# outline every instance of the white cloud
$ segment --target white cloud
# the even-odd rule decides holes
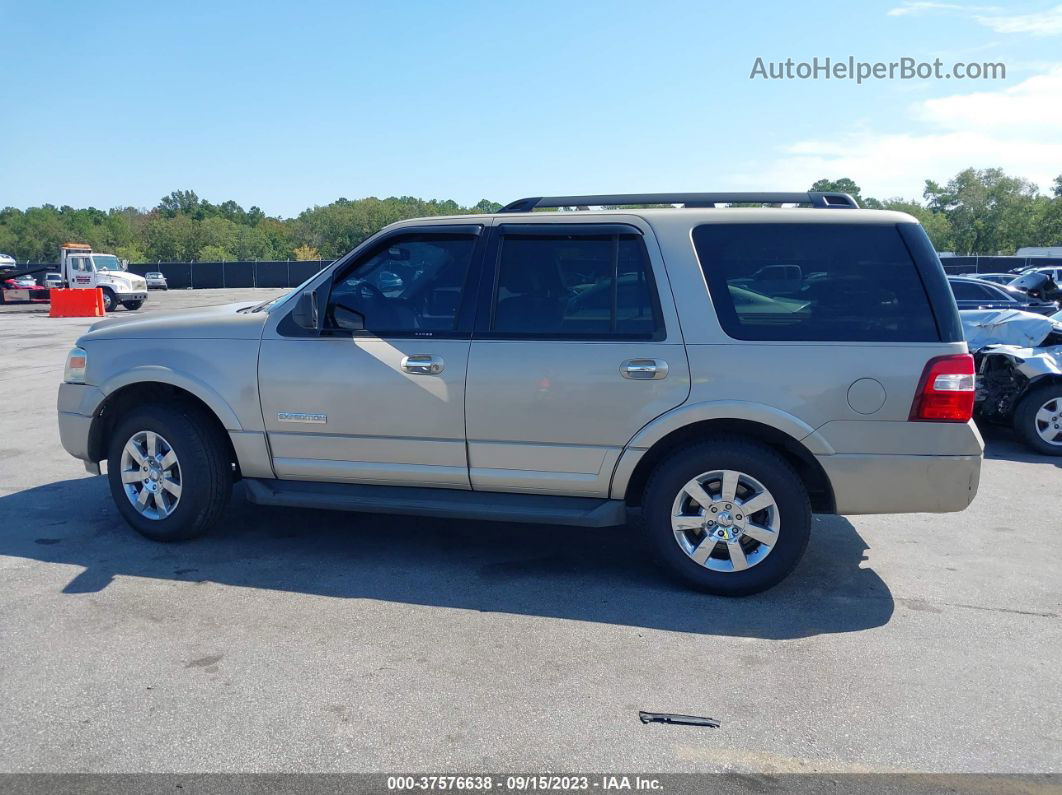
[[[1062,133],[1062,67],[1055,67],[1046,74],[1032,77],[1012,87],[997,91],[985,91],[926,100],[914,109],[916,117],[939,127],[954,130],[991,130],[996,134],[1007,133],[1024,139],[1034,130],[1041,135]]]
[[[886,15],[897,17],[922,15],[938,13],[953,14],[974,20],[978,23],[998,33],[1009,34],[1029,34],[1042,37],[1062,35],[1062,4],[1042,11],[1022,14],[1006,14],[997,6],[975,6],[929,0],[904,0],[901,5],[889,9]]]
[[[1046,190],[1062,169],[1062,111],[1057,98],[1062,95],[1062,64],[1056,64],[1048,74],[1032,77],[1011,88],[923,100],[910,107],[911,127],[922,127],[924,131],[895,133],[855,127],[821,139],[807,139],[782,147],[778,157],[768,162],[756,173],[732,175],[728,182],[752,187],[795,186],[802,189],[821,177],[837,178],[847,175],[862,187],[864,194],[881,198],[894,197],[921,198],[924,179],[947,180],[966,167],[1000,167],[1010,174],[1027,178]]]
[[[1040,12],[1017,15],[979,15],[975,17],[979,23],[999,33],[1027,33],[1036,36],[1053,36],[1062,35],[1062,4]]]
[[[936,11],[963,11],[963,6],[949,3],[945,3],[922,1],[914,1],[912,2],[905,2],[903,5],[892,8],[886,13],[890,16],[903,16],[916,15]]]

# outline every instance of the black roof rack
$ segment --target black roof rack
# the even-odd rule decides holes
[[[715,207],[720,204],[748,203],[755,204],[808,204],[817,208],[838,208],[859,209],[856,202],[848,193],[834,192],[710,192],[706,193],[658,193],[540,197],[521,198],[501,208],[500,213],[529,212],[538,208],[576,207],[583,206],[617,206],[651,204],[681,204],[687,207]]]

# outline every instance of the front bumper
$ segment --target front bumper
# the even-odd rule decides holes
[[[836,454],[816,457],[830,479],[833,489],[837,513],[844,515],[902,513],[940,513],[960,511],[966,508],[976,496],[983,457],[979,455],[892,455]]]
[[[96,411],[105,396],[96,386],[64,383],[60,385],[58,397],[58,421],[61,444],[71,455],[88,463],[96,463],[90,451],[90,441],[92,426]]]
[[[145,291],[125,293],[116,293],[117,299],[120,302],[135,301],[146,301],[147,297],[146,288]]]

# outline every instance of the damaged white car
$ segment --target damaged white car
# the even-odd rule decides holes
[[[975,415],[979,420],[1012,424],[1018,435],[1032,448],[1043,455],[1062,456],[1062,323],[1059,319],[1017,310],[972,310],[960,312],[968,347],[974,356],[977,375],[976,384]]]

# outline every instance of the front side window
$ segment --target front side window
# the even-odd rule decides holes
[[[647,253],[640,234],[624,234],[583,236],[563,234],[558,230],[557,236],[527,235],[506,235],[502,242],[498,263],[498,276],[494,297],[492,331],[507,334],[568,338],[651,338],[662,329]]]
[[[454,331],[457,327],[458,312],[463,298],[476,238],[470,235],[445,235],[425,233],[392,238],[372,252],[338,273],[333,283],[325,315],[325,329],[363,331],[376,335],[413,335],[423,336]]]
[[[781,341],[885,341],[908,342],[938,341],[940,337],[923,282],[896,226],[844,223],[788,223],[706,224],[693,229],[693,241],[722,329],[735,339]]]

